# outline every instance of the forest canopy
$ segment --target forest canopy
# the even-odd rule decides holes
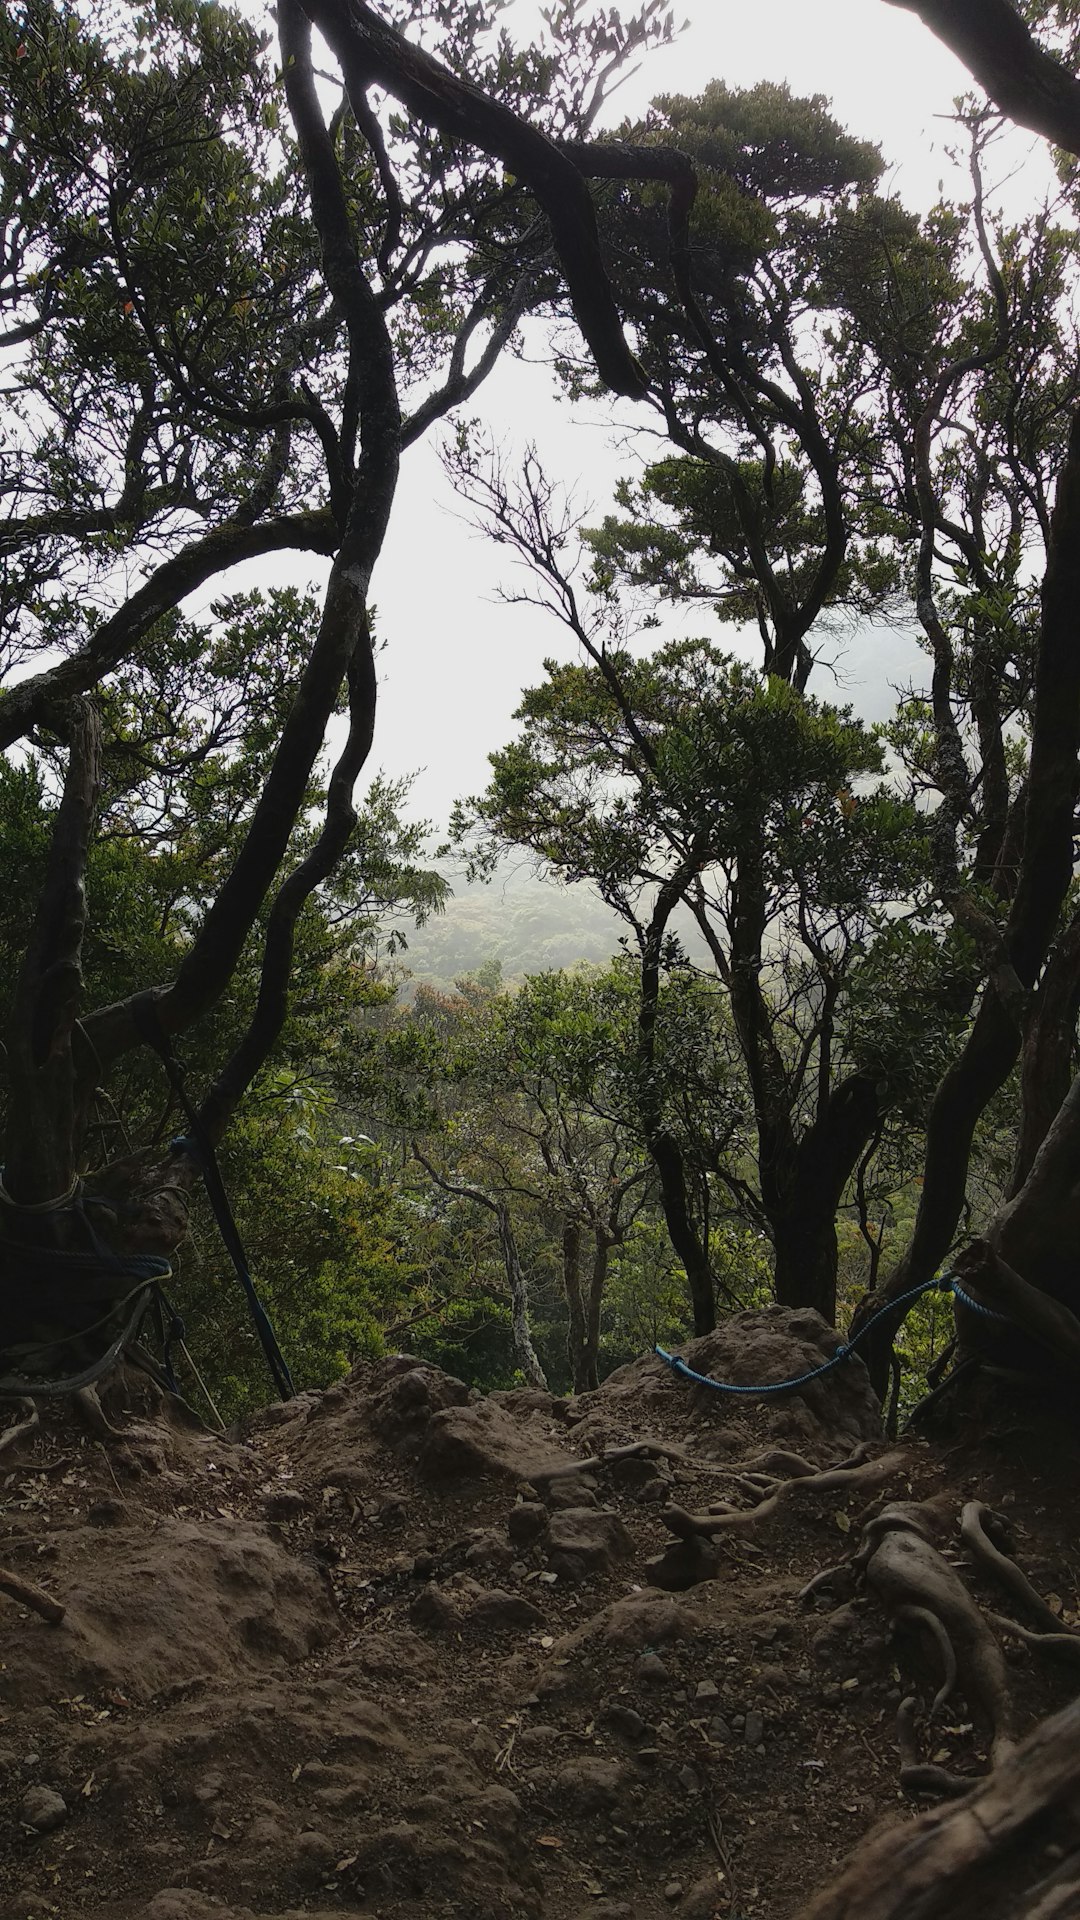
[[[1069,41],[1058,10],[1032,7],[1004,71],[991,24],[971,69],[994,103],[1066,148],[1048,199],[1007,215],[992,191],[1000,116],[975,94],[955,108],[964,184],[923,212],[902,204],[877,146],[774,78],[740,91],[715,75],[620,122],[610,96],[675,30],[663,0],[608,13],[563,0],[525,45],[487,5],[282,0],[275,19],[191,0],[99,13],[37,0],[0,22],[3,139],[0,307],[7,404],[0,454],[0,694],[5,1163],[0,1201],[4,1367],[20,1380],[82,1371],[170,1286],[227,1412],[267,1390],[230,1262],[266,1296],[297,1380],[320,1382],[402,1338],[482,1385],[523,1379],[581,1391],[642,1345],[709,1331],[721,1311],[774,1299],[858,1332],[880,1391],[910,1302],[959,1257],[975,1299],[1007,1299],[1039,1369],[1079,1303],[1072,1167],[1080,948],[1073,884],[1080,688],[1076,181],[1067,87],[1038,118]],[[444,907],[449,883],[401,783],[364,774],[376,735],[379,639],[371,588],[407,448],[437,433],[462,506],[508,556],[508,593],[546,609],[560,654],[522,698],[514,739],[492,742],[490,785],[455,810],[452,848],[475,873],[511,854],[607,903],[610,946],[504,980],[494,951],[440,983],[408,980],[407,934]],[[608,510],[583,525],[534,451],[499,445],[478,415],[485,378],[526,342],[546,353],[563,401],[619,395],[646,427]],[[874,727],[836,696],[845,647],[886,626],[916,635],[924,667]],[[909,1326],[910,1400],[949,1335],[931,1300]],[[958,1309],[958,1355],[991,1337]]]

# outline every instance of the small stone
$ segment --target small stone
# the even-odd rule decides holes
[[[339,1845],[319,1830],[308,1830],[300,1834],[296,1841],[296,1850],[300,1859],[310,1867],[322,1871],[328,1870],[334,1863],[339,1854]]]
[[[763,1716],[757,1710],[751,1710],[745,1715],[744,1736],[746,1744],[752,1747],[757,1747],[761,1745],[764,1738],[765,1725]]]
[[[646,1652],[636,1662],[636,1676],[639,1682],[650,1685],[666,1685],[671,1678],[669,1670],[656,1653]]]
[[[457,1625],[459,1620],[458,1610],[449,1595],[433,1583],[423,1586],[410,1606],[409,1617],[412,1624],[434,1631],[445,1631]]]
[[[714,1741],[732,1742],[734,1738],[732,1727],[722,1716],[716,1715],[710,1721],[708,1730],[710,1738]]]
[[[700,1782],[698,1776],[693,1768],[685,1765],[678,1774],[679,1783],[687,1793],[697,1793],[700,1789]]]
[[[68,1816],[68,1808],[62,1796],[53,1789],[39,1785],[30,1787],[24,1795],[19,1808],[19,1818],[24,1825],[42,1833],[52,1831],[65,1822]]]
[[[470,1627],[486,1632],[523,1629],[542,1624],[544,1615],[524,1596],[498,1589],[493,1589],[479,1594],[470,1608],[467,1616]]]
[[[93,1502],[87,1509],[87,1519],[90,1524],[97,1527],[107,1527],[116,1525],[124,1518],[125,1508],[121,1501],[113,1497]]]
[[[427,1581],[432,1578],[436,1570],[436,1556],[429,1551],[421,1551],[416,1554],[412,1563],[411,1570],[412,1576],[419,1580]]]
[[[697,1684],[694,1697],[696,1701],[711,1701],[719,1698],[719,1690],[715,1682],[710,1679],[705,1679]]]
[[[548,1512],[540,1502],[522,1501],[511,1510],[507,1523],[509,1538],[518,1547],[530,1545],[543,1534],[548,1524]]]
[[[683,1889],[683,1884],[679,1881],[675,1880],[668,1883],[664,1889],[664,1898],[673,1903],[678,1901],[682,1897]]]
[[[308,1502],[304,1494],[296,1488],[282,1488],[273,1490],[263,1500],[263,1511],[267,1518],[281,1522],[295,1520],[306,1514]]]
[[[608,1704],[604,1709],[602,1715],[603,1722],[619,1735],[635,1741],[641,1738],[645,1732],[646,1724],[642,1717],[627,1705],[616,1701]]]

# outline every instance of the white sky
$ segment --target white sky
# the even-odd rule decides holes
[[[514,578],[506,550],[489,545],[460,519],[431,439],[407,454],[390,532],[372,584],[382,641],[380,704],[372,765],[395,775],[417,772],[411,811],[443,831],[452,801],[486,785],[487,754],[513,737],[512,714],[523,688],[539,679],[544,657],[573,647],[560,627],[536,612],[499,603],[498,587]],[[969,75],[911,13],[878,0],[682,0],[689,24],[674,46],[652,56],[616,97],[617,117],[639,111],[659,92],[699,92],[712,77],[742,87],[763,79],[788,82],[795,93],[825,93],[842,125],[882,146],[893,185],[909,204],[930,205],[949,171],[946,151],[954,132],[945,122],[955,95],[970,88]],[[613,482],[629,463],[623,430],[621,446],[604,408],[570,411],[544,368],[507,362],[467,410],[483,413],[508,448],[536,442],[548,465],[599,516],[608,507]],[[851,700],[868,718],[882,717],[890,704],[890,687],[920,674],[918,652],[904,636],[876,632],[860,637],[846,654],[839,685],[818,676],[819,694]],[[1042,144],[1017,135],[1009,150],[1009,198],[1022,205],[1033,199],[1048,171]],[[516,0],[506,18],[524,33],[539,12],[534,0]],[[698,609],[692,627],[730,645],[732,632]],[[628,425],[636,409],[620,402],[616,417]]]

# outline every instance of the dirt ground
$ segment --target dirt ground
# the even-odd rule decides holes
[[[817,1466],[890,1455],[861,1363],[851,1361],[798,1394],[766,1400],[707,1393],[643,1358],[575,1402],[527,1391],[481,1397],[421,1362],[399,1355],[256,1417],[238,1437],[210,1436],[132,1371],[100,1395],[113,1434],[59,1403],[0,1457],[0,1565],[64,1605],[59,1625],[0,1593],[0,1920],[241,1920],[362,1913],[374,1920],[790,1920],[882,1816],[908,1822],[924,1804],[900,1791],[894,1727],[901,1695],[915,1694],[922,1759],[963,1778],[986,1771],[988,1730],[960,1692],[927,1724],[941,1673],[936,1649],[916,1625],[895,1627],[850,1572],[801,1601],[812,1577],[852,1555],[864,1517],[890,1502],[935,1500],[949,1556],[987,1606],[1003,1607],[965,1563],[953,1522],[965,1500],[982,1499],[1008,1519],[1018,1562],[1067,1628],[1080,1612],[1080,1507],[1074,1442],[1036,1406],[1013,1414],[1007,1432],[977,1439],[956,1425],[902,1441],[875,1485],[792,1488],[754,1522],[679,1544],[663,1511],[751,1506],[788,1467],[761,1459],[781,1449]],[[693,1365],[737,1381],[780,1379],[818,1363],[836,1342],[814,1315],[776,1310],[737,1317],[686,1352]],[[1003,1643],[1019,1733],[1075,1694],[1077,1679],[1006,1636]],[[647,1440],[667,1451],[619,1452]]]

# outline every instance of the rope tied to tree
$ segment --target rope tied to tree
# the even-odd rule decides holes
[[[42,1204],[15,1202],[4,1184],[0,1168],[0,1229],[6,1227],[2,1213],[42,1218],[67,1211],[79,1218],[89,1242],[88,1248],[63,1248],[24,1241],[4,1230],[0,1242],[8,1256],[7,1269],[0,1281],[0,1352],[7,1368],[0,1376],[0,1398],[19,1398],[32,1394],[63,1396],[77,1391],[108,1372],[135,1336],[151,1303],[157,1305],[165,1350],[165,1375],[176,1392],[164,1330],[166,1313],[175,1318],[158,1284],[172,1275],[171,1263],[161,1255],[118,1253],[101,1240],[86,1209],[92,1200],[77,1177],[66,1195]],[[63,1350],[115,1326],[117,1330],[103,1348],[74,1373],[57,1378],[53,1365],[36,1372]]]
[[[935,1291],[952,1294],[962,1305],[987,1318],[1007,1324],[1013,1324],[1009,1317],[974,1300],[959,1283],[950,1270],[898,1296],[872,1315],[850,1342],[841,1342],[830,1359],[798,1376],[779,1382],[756,1385],[720,1381],[691,1368],[679,1357],[656,1345],[653,1351],[681,1378],[723,1393],[757,1396],[793,1391],[829,1373],[854,1354],[857,1347],[874,1325],[892,1314],[898,1306]]]

